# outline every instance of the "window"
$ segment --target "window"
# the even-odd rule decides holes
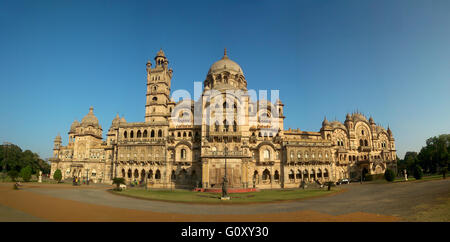
[[[263,155],[264,159],[270,159],[270,151],[267,149],[263,151]]]
[[[124,131],[124,135],[123,133],[125,139],[126,137],[127,139],[127,131]]]
[[[157,101],[157,97],[153,97],[152,99],[153,101]]]
[[[181,159],[186,159],[186,150],[185,149],[181,149]]]
[[[143,135],[144,138],[148,136],[147,130],[144,130]]]
[[[150,137],[155,137],[155,133],[154,130],[151,130],[151,134]]]
[[[162,137],[162,130],[159,130],[158,133],[158,137]]]

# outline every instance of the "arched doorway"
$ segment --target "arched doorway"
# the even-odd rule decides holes
[[[266,168],[263,172],[262,177],[263,183],[269,183],[271,179],[271,175],[269,170],[267,169]]]
[[[365,166],[362,171],[362,177],[365,182],[365,177],[368,172],[368,170]]]

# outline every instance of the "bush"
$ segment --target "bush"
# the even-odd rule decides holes
[[[395,175],[394,171],[388,168],[388,170],[387,168],[384,174],[384,178],[388,181],[390,182],[394,181],[395,177]]]
[[[22,177],[23,181],[28,182],[31,180],[32,170],[30,166],[25,166],[27,167],[22,168],[20,172],[20,177]]]
[[[417,164],[414,168],[414,173],[413,171],[414,175],[413,173],[415,179],[418,180],[422,178],[423,177],[423,173],[422,168],[418,165]]]
[[[124,178],[113,178],[113,184],[116,184],[117,187],[116,190],[120,190],[120,184],[125,184],[125,182]]]
[[[8,173],[8,175],[12,180],[13,181],[15,182],[17,177],[18,177],[19,174],[18,173],[16,170],[10,170]]]
[[[59,182],[61,181],[62,177],[62,175],[61,170],[57,169],[54,173],[53,177],[54,179],[55,180]]]

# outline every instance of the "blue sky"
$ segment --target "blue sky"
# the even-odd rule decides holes
[[[449,133],[450,123],[450,1],[372,1],[366,0],[344,1],[65,1],[0,1],[0,142],[8,141],[38,153],[44,158],[51,157],[54,137],[60,132],[65,146],[69,128],[74,119],[82,120],[92,105],[105,134],[116,114],[124,115],[127,121],[144,122],[146,81],[145,64],[148,59],[152,60],[159,49],[163,48],[174,71],[171,90],[184,89],[193,92],[193,81],[203,81],[211,64],[222,57],[224,46],[228,51],[228,56],[242,66],[250,89],[265,90],[278,89],[285,108],[285,128],[299,128],[306,131],[319,131],[324,115],[330,120],[344,121],[346,113],[358,110],[385,127],[390,126],[395,137],[399,156],[410,150],[420,150],[427,138],[443,133]]]

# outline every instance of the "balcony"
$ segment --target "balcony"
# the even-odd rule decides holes
[[[131,138],[123,139],[119,140],[119,144],[146,144],[150,143],[157,144],[164,144],[165,140],[165,138],[161,137],[157,138]]]
[[[207,156],[212,157],[244,157],[244,155],[242,151],[227,151],[225,156],[225,152],[223,151],[206,151],[208,152],[204,152],[203,157]]]
[[[359,149],[358,147],[359,152],[371,152],[372,150],[373,149],[369,146],[359,146]]]

